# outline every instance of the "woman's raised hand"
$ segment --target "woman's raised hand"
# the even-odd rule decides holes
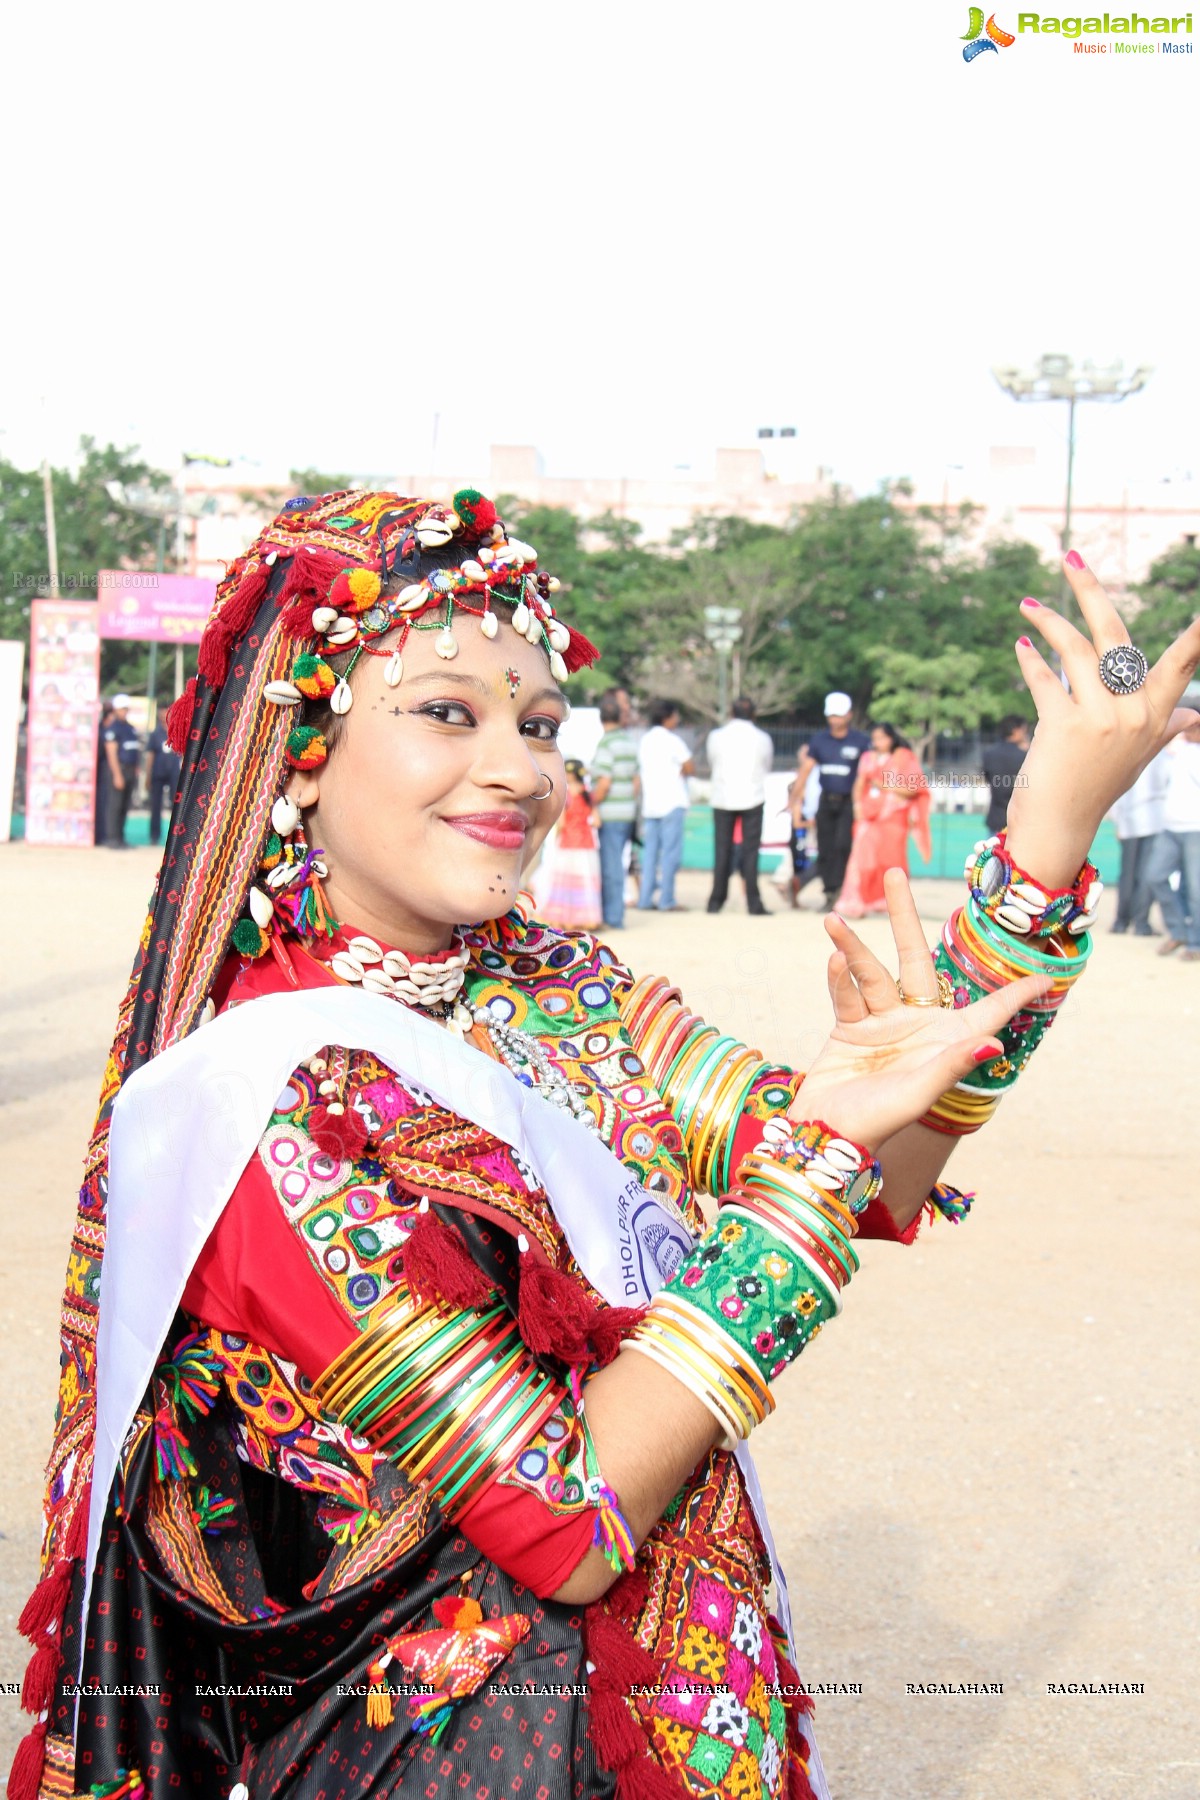
[[[899,981],[836,913],[828,916],[824,924],[836,947],[827,970],[836,1021],[829,1038],[810,1067],[793,1108],[796,1119],[820,1118],[836,1131],[874,1151],[897,1132],[921,1118],[934,1101],[982,1061],[1003,1053],[995,1034],[1011,1016],[1044,992],[1048,984],[1043,976],[1024,977],[960,1010],[940,1006],[937,976],[907,879],[900,869],[890,869],[884,879],[889,920],[898,955]]]
[[[1200,618],[1187,627],[1160,657],[1141,687],[1127,694],[1112,694],[1100,678],[1099,661],[1104,652],[1130,642],[1128,629],[1098,580],[1073,551],[1063,565],[1090,637],[1053,610],[1027,598],[1022,604],[1022,617],[1059,657],[1070,688],[1069,692],[1027,636],[1017,644],[1018,664],[1038,710],[1038,726],[1008,807],[1007,845],[1017,864],[1047,888],[1070,886],[1084,864],[1102,818],[1168,741],[1200,716],[1177,704],[1200,663]]]

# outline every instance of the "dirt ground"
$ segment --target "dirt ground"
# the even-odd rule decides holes
[[[1093,966],[1030,1072],[990,1127],[958,1151],[951,1173],[981,1196],[967,1223],[924,1230],[912,1250],[869,1244],[843,1314],[781,1386],[779,1411],[757,1437],[758,1458],[792,1592],[805,1682],[861,1689],[818,1700],[817,1729],[835,1800],[1186,1799],[1200,1795],[1196,1718],[1200,1558],[1196,1414],[1200,1017],[1200,966],[1155,958],[1154,943],[1102,935]],[[151,851],[60,852],[0,847],[0,883],[8,924],[1,945],[0,1093],[5,1101],[3,1308],[4,1483],[0,1512],[0,1684],[19,1680],[26,1659],[14,1622],[35,1575],[41,1471],[49,1440],[57,1362],[57,1309],[79,1170],[105,1052],[155,866]],[[633,915],[614,942],[637,971],[669,971],[696,1008],[772,1055],[804,1064],[826,1031],[825,938],[815,913],[747,920],[736,897],[718,919],[704,914],[705,877],[688,874],[679,887],[688,915]],[[0,1769],[6,1769],[24,1718],[12,1694],[0,1701]],[[932,935],[958,889],[928,882],[917,893]],[[937,1684],[1002,1684],[1002,1692],[939,1694]],[[1139,1687],[1133,1694],[1086,1692],[1106,1682]],[[880,948],[887,928],[872,923],[866,934]]]

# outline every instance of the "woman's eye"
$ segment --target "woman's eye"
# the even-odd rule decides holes
[[[557,740],[561,727],[560,721],[545,716],[524,721],[521,728],[523,734],[542,742],[552,743]]]
[[[473,726],[475,722],[474,716],[468,707],[459,702],[451,701],[436,701],[427,703],[416,710],[422,715],[433,718],[439,722],[455,725],[464,725]]]

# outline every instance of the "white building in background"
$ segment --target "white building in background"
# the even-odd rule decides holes
[[[1072,504],[1071,543],[1118,594],[1143,581],[1152,563],[1180,542],[1200,540],[1200,479],[1183,472],[1169,479],[1133,480],[1099,489],[1092,481],[1076,478]],[[970,502],[982,508],[977,534],[1026,539],[1051,564],[1060,555],[1064,515],[1065,470],[1061,448],[1052,453],[1020,445],[990,446],[984,461],[917,476],[911,503],[950,517],[961,502]]]
[[[828,468],[798,469],[794,444],[773,442],[767,447],[717,449],[710,471],[684,470],[661,478],[547,476],[536,447],[492,446],[489,471],[458,471],[454,477],[411,472],[373,473],[361,479],[401,492],[448,500],[454,487],[473,480],[494,496],[512,495],[529,504],[562,507],[587,520],[609,513],[639,525],[644,542],[659,544],[703,514],[731,514],[764,524],[786,525],[798,509],[831,493],[834,481]],[[1020,445],[992,447],[978,464],[916,475],[910,507],[924,506],[949,518],[965,500],[981,508],[975,538],[996,535],[1026,539],[1051,562],[1060,552],[1064,473],[1060,459]],[[1200,535],[1200,480],[1183,475],[1170,481],[1129,483],[1115,493],[1076,483],[1071,541],[1117,592],[1143,580],[1151,563],[1174,545]],[[198,464],[187,471],[187,492],[208,497],[212,508],[188,523],[191,573],[217,578],[292,492],[285,470],[265,481],[261,470],[219,470]]]

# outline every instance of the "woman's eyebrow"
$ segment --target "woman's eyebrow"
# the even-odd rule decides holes
[[[452,684],[473,689],[488,697],[493,689],[482,677],[463,673],[435,671],[412,677],[411,683],[406,681],[405,686],[437,684],[441,685]],[[525,705],[539,705],[553,700],[567,706],[566,697],[557,686],[547,686],[525,698]]]
[[[489,691],[486,682],[480,677],[463,673],[436,670],[425,674],[415,676],[405,685],[452,684],[472,688],[485,694]]]

